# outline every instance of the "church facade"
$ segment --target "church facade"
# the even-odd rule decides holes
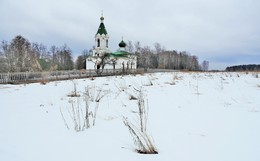
[[[102,15],[100,18],[101,21],[97,32],[95,35],[95,46],[91,54],[92,55],[88,57],[86,61],[86,69],[121,69],[125,70],[136,69],[137,67],[137,57],[133,54],[130,53],[126,51],[126,43],[122,40],[119,44],[119,48],[116,52],[111,52],[109,49],[109,36],[104,24],[104,18]]]

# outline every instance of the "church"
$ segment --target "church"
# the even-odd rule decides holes
[[[100,18],[100,24],[97,32],[95,35],[95,46],[91,54],[92,55],[88,57],[86,61],[86,69],[98,69],[96,70],[105,69],[118,69],[127,70],[136,69],[137,67],[137,59],[136,55],[133,54],[126,51],[126,44],[122,39],[119,43],[119,48],[118,50],[114,52],[110,52],[109,47],[109,36],[104,24],[104,19],[103,14]]]

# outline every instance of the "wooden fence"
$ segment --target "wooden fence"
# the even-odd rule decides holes
[[[101,72],[96,70],[82,70],[62,71],[41,72],[29,72],[9,73],[0,73],[0,84],[15,84],[24,83],[43,82],[59,80],[75,79],[91,77],[106,76],[120,75],[129,74],[139,74],[144,72],[144,69],[130,69],[126,70],[118,69],[112,70],[114,69],[105,69]]]

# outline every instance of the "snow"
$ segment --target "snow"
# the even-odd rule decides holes
[[[66,161],[84,161],[88,160],[95,161],[109,160],[118,161],[142,161],[146,160],[153,161],[170,161],[174,160],[183,161],[243,161],[247,160],[254,161],[260,160],[260,79],[256,76],[260,73],[206,73],[184,72],[172,72],[168,73],[157,73],[132,76],[100,77],[93,79],[85,79],[50,82],[45,85],[39,83],[16,85],[0,85],[0,161],[55,161],[59,160]],[[147,132],[152,138],[159,154],[140,154],[135,151],[136,147],[130,134],[122,119],[126,117],[138,126],[138,108],[136,100],[130,100],[130,95],[137,96],[140,89],[142,89],[148,109],[148,117]],[[99,103],[95,125],[83,131],[76,132],[73,127],[73,122],[69,115],[69,110],[72,106],[71,102],[83,109],[85,108],[85,94],[87,87],[94,98],[98,97],[98,91],[101,91],[102,98]],[[68,97],[74,90],[74,85],[80,97]],[[97,102],[89,101],[90,109],[94,112]],[[65,126],[62,114],[67,122],[69,129]]]

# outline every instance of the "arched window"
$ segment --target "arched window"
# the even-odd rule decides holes
[[[97,39],[97,47],[100,47],[100,39]]]
[[[106,46],[108,49],[108,40],[106,40]]]

